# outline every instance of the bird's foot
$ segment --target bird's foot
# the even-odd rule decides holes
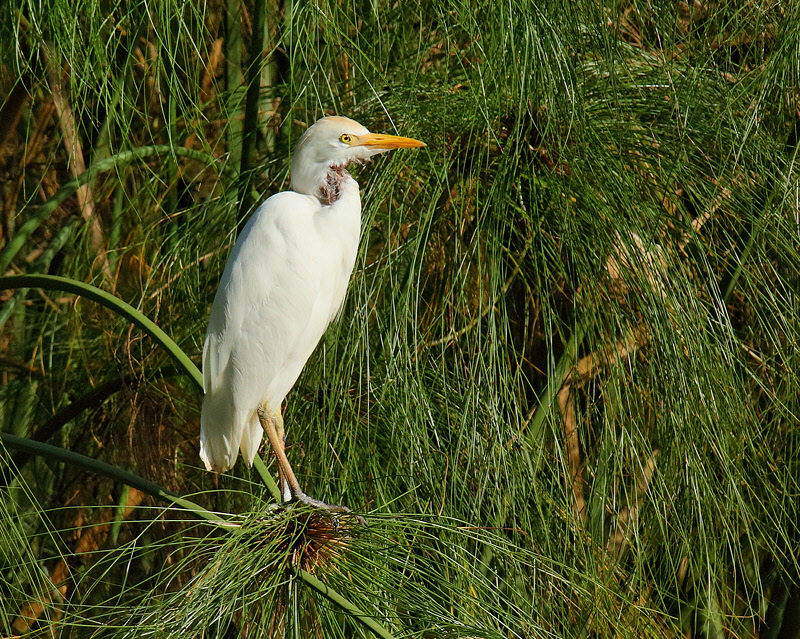
[[[344,506],[335,504],[328,504],[307,495],[301,491],[293,491],[292,496],[290,501],[283,503],[286,505],[299,502],[311,507],[328,511],[335,527],[338,529],[339,525],[339,519],[342,514],[353,516],[359,524],[367,525],[365,518],[359,515],[351,515],[352,511],[348,508]]]

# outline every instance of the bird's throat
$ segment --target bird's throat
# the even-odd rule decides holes
[[[341,186],[344,181],[351,178],[346,165],[331,165],[326,175],[326,180],[319,190],[319,196],[321,201],[326,204],[330,205],[337,201],[341,194]]]

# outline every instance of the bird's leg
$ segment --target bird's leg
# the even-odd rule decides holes
[[[294,494],[302,492],[300,486],[286,455],[284,443],[282,435],[283,431],[282,417],[277,420],[275,414],[270,412],[268,406],[261,406],[257,412],[260,423],[266,434],[278,462],[282,493],[284,501],[289,501]],[[289,495],[287,499],[287,488]]]
[[[285,456],[285,432],[282,414],[279,408],[271,416],[275,424],[277,435],[277,439],[280,444],[281,449]],[[282,466],[279,463],[280,489],[282,498],[284,502],[289,502],[292,498],[292,493],[290,487],[288,478]]]
[[[330,505],[310,497],[303,492],[295,475],[286,455],[283,439],[278,432],[283,431],[282,418],[276,419],[275,414],[271,413],[266,406],[261,406],[257,412],[258,417],[277,459],[281,477],[282,489],[284,501],[299,501],[308,505],[336,512],[350,512],[348,508],[338,505]],[[286,499],[287,488],[290,496]]]

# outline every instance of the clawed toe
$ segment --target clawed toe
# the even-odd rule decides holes
[[[284,502],[284,505],[289,505],[295,503],[301,503],[314,508],[328,511],[335,528],[338,532],[339,526],[339,519],[340,515],[352,516],[360,525],[367,525],[365,518],[360,515],[354,515],[350,509],[344,506],[336,504],[328,504],[314,498],[310,497],[301,491],[298,491],[292,494],[292,499],[288,502]]]

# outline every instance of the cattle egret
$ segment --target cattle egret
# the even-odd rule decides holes
[[[203,352],[204,397],[201,414],[200,455],[207,469],[220,473],[232,467],[240,451],[247,464],[251,466],[265,432],[278,462],[283,501],[296,501],[333,510],[348,510],[310,498],[302,491],[285,453],[282,403],[326,329],[341,308],[356,258],[361,228],[361,208],[359,185],[346,170],[349,164],[392,149],[422,147],[426,144],[410,138],[370,133],[365,127],[345,117],[326,117],[317,121],[299,139],[291,163],[291,191],[277,193],[265,201],[253,214],[233,247],[212,306]]]

